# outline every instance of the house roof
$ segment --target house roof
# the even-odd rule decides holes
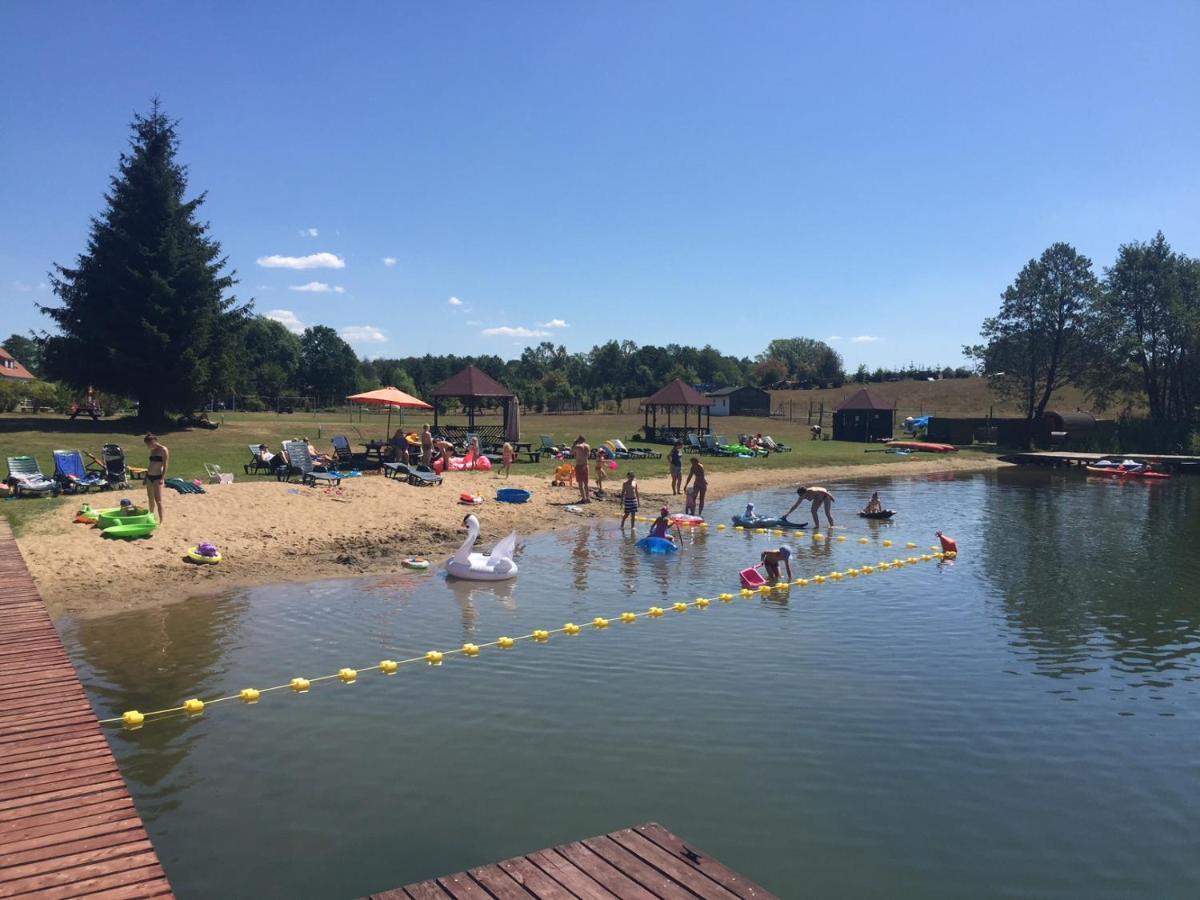
[[[510,398],[515,396],[513,392],[503,386],[474,365],[470,365],[449,378],[431,392],[432,397],[487,397]]]
[[[712,397],[727,396],[742,390],[750,390],[759,393],[768,393],[758,388],[743,386],[731,386],[721,388],[707,392],[707,397]]]
[[[687,406],[706,407],[713,406],[712,402],[694,388],[679,379],[675,379],[651,396],[642,401],[644,406]]]
[[[0,377],[16,380],[35,380],[35,377],[18,361],[6,350],[0,347]]]
[[[849,410],[871,410],[892,411],[893,407],[879,398],[864,387],[838,405],[836,411]]]

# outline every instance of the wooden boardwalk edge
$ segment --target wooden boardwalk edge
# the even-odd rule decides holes
[[[368,900],[446,900],[451,897],[466,900],[527,900],[531,898],[590,898],[633,898],[678,900],[773,900],[776,896],[694,847],[657,823],[651,823],[534,852],[496,863],[370,895]]]
[[[44,898],[66,898],[97,894],[116,897],[171,897],[171,888],[76,672],[39,595],[6,521],[0,518],[0,897],[35,895]]]

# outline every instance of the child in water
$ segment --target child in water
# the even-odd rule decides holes
[[[685,493],[685,513],[689,515],[696,515],[697,491],[696,487],[688,487]]]
[[[599,499],[604,497],[604,492],[603,485],[606,468],[606,463],[607,455],[604,449],[597,450],[595,469],[596,489],[596,495]]]
[[[664,506],[660,508],[660,514],[651,525],[650,536],[673,540],[669,532],[671,525],[668,507]]]
[[[764,567],[770,582],[774,583],[780,580],[780,563],[786,568],[788,581],[792,581],[792,572],[790,568],[790,559],[791,551],[787,546],[782,546],[776,550],[764,551],[760,557],[761,563]]]
[[[640,498],[635,473],[631,470],[627,472],[626,479],[622,486],[622,495],[623,515],[621,521],[622,530],[627,518],[633,526],[640,503]]]
[[[872,496],[863,511],[866,514],[876,514],[882,511],[883,508],[877,491],[872,493]]]

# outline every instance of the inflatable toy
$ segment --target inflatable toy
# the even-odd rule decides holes
[[[473,495],[467,492],[465,492],[460,494],[459,501],[461,504],[468,505],[479,505],[483,503],[483,498],[478,495]]]
[[[734,515],[733,520],[734,525],[746,528],[781,529],[803,529],[807,527],[808,522],[794,522],[784,517],[756,517],[748,518],[743,515]]]
[[[515,531],[496,544],[489,555],[470,552],[479,536],[480,526],[477,517],[472,514],[467,517],[468,535],[462,546],[447,563],[447,570],[450,575],[467,580],[505,580],[517,577],[518,567],[512,558],[515,551],[516,541]]]
[[[647,536],[637,541],[635,546],[643,551],[654,554],[662,554],[678,551],[678,546],[672,541],[666,538],[651,536]]]
[[[407,558],[403,560],[402,565],[406,568],[417,570],[425,570],[429,568],[430,564],[429,560],[422,558]]]
[[[196,563],[209,564],[216,564],[221,562],[223,558],[216,546],[210,543],[204,543],[190,548],[186,555],[188,559]]]
[[[523,503],[528,501],[532,496],[530,491],[518,488],[502,488],[497,490],[496,497],[498,501],[510,503]]]
[[[120,525],[134,525],[157,524],[153,515],[148,510],[130,506],[115,509],[99,510],[97,517],[97,525],[101,530]]]
[[[449,471],[491,471],[492,463],[488,457],[481,455],[476,461],[474,455],[469,453],[464,457],[451,457],[449,461]],[[439,459],[434,461],[434,470],[440,473],[446,468],[444,460]]]
[[[892,518],[895,514],[895,510],[879,510],[881,511],[870,513],[859,511],[858,516],[863,518],[870,519],[884,520]]]
[[[704,519],[699,516],[684,514],[674,514],[669,516],[669,520],[672,524],[685,527],[696,527],[704,524]]]

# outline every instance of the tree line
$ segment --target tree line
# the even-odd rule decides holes
[[[1132,242],[1120,246],[1115,261],[1097,276],[1091,260],[1066,243],[1055,243],[1025,265],[1002,295],[999,313],[982,322],[981,343],[963,348],[999,393],[1018,402],[1025,413],[1028,439],[1056,390],[1068,384],[1083,389],[1100,412],[1120,407],[1128,430],[1137,432],[1141,450],[1183,452],[1194,447],[1200,397],[1200,261],[1172,249],[1161,231],[1149,242]],[[1149,417],[1141,422],[1131,413],[1134,407],[1144,407]]]

